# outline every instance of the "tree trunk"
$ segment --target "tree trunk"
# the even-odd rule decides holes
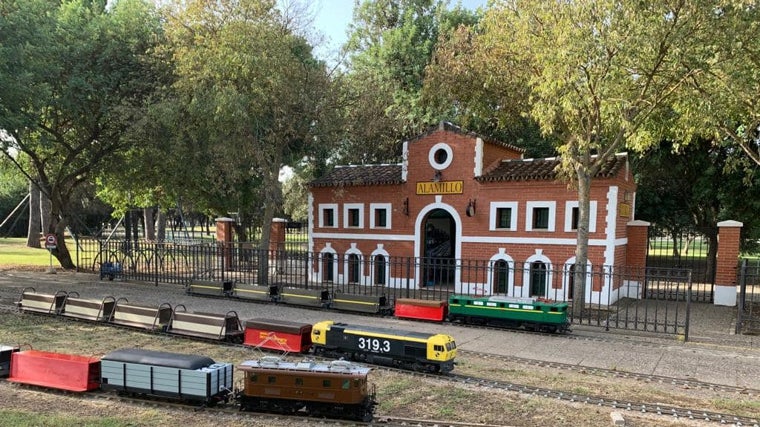
[[[145,226],[145,237],[147,240],[154,241],[156,240],[155,225],[155,220],[154,220],[156,208],[152,207],[147,207],[143,209],[144,222]]]
[[[160,243],[164,243],[166,236],[166,227],[167,217],[164,211],[159,208],[157,214],[157,220],[156,218],[157,226],[157,241]]]
[[[52,202],[48,196],[49,192],[39,191],[39,214],[41,221],[41,228],[43,231],[43,233],[48,233],[51,228],[51,222],[54,220],[52,210]]]
[[[264,214],[262,220],[262,227],[260,244],[259,275],[261,281],[260,285],[269,285],[269,243],[271,239],[271,226],[277,206],[281,206],[282,198],[282,188],[279,179],[279,172],[282,161],[282,150],[276,150],[270,169],[265,175],[264,180]]]
[[[46,197],[44,197],[40,200],[48,200],[50,208],[49,215],[47,218],[48,228],[43,232],[56,234],[57,240],[57,245],[55,249],[51,250],[52,255],[57,259],[63,269],[68,270],[73,270],[77,268],[72,260],[71,255],[67,247],[65,239],[65,233],[68,222],[68,218],[62,215],[63,207],[66,203],[60,200],[52,200]],[[51,194],[51,191],[42,191],[43,195],[44,193]],[[45,216],[42,221],[45,222]]]
[[[581,318],[586,301],[585,300],[586,289],[588,285],[586,282],[587,276],[588,244],[590,217],[590,194],[591,176],[586,168],[581,167],[577,169],[578,187],[578,201],[579,215],[577,227],[577,240],[575,264],[572,313],[574,318],[579,319]]]
[[[41,225],[40,194],[39,187],[31,181],[29,181],[29,192],[30,196],[29,201],[29,219],[28,223],[27,246],[34,248],[41,248],[40,240],[42,227]]]

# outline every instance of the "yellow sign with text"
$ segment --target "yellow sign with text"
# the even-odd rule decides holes
[[[459,181],[451,181],[429,182],[418,182],[416,185],[416,194],[419,195],[446,194],[463,194],[463,181]]]
[[[631,205],[627,203],[620,203],[619,206],[619,213],[621,217],[623,217],[627,218],[631,216]]]

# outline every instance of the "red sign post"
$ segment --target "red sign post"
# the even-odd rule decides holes
[[[49,250],[50,254],[50,264],[48,272],[51,273],[55,273],[55,269],[53,268],[52,261],[52,250],[57,249],[57,238],[55,234],[45,234],[45,248]]]

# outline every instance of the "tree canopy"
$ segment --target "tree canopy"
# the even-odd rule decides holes
[[[0,150],[51,200],[52,210],[47,232],[57,234],[60,243],[53,253],[64,268],[74,268],[62,235],[71,220],[69,210],[74,192],[83,184],[91,181],[96,173],[107,166],[110,157],[125,149],[128,142],[121,135],[144,115],[144,106],[160,80],[155,73],[161,67],[153,61],[151,53],[161,38],[161,24],[150,2],[139,0],[120,0],[107,9],[104,1],[72,0],[10,0],[0,3],[0,88],[0,129],[7,131],[7,136],[0,139]],[[24,153],[22,158],[14,153]]]
[[[578,193],[579,217],[575,300],[583,302],[588,246],[589,204],[590,183],[603,164],[617,152],[627,147],[641,151],[658,142],[663,135],[677,135],[686,141],[694,134],[669,127],[683,117],[682,111],[700,108],[690,83],[710,71],[710,62],[703,41],[714,35],[716,20],[720,20],[710,2],[688,1],[645,2],[621,0],[605,0],[590,2],[549,2],[538,0],[514,0],[494,3],[486,14],[480,31],[468,33],[465,40],[473,46],[470,52],[442,52],[438,56],[447,59],[435,75],[453,73],[456,81],[466,81],[467,77],[479,79],[468,87],[483,87],[493,108],[506,110],[534,120],[544,134],[554,136],[562,161],[562,170]],[[576,304],[573,309],[580,310],[584,304]]]

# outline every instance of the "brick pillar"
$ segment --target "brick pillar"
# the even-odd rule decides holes
[[[285,250],[286,228],[287,220],[280,218],[273,218],[270,228],[269,257],[269,267],[270,275],[282,270],[281,268],[285,258],[283,251]]]
[[[743,223],[729,220],[717,223],[719,229],[717,259],[716,265],[715,280],[714,305],[736,306],[737,300],[736,290],[737,268],[739,256],[740,238],[740,234]]]
[[[269,251],[282,251],[285,249],[286,231],[287,220],[280,218],[274,218],[271,223],[270,234]]]
[[[625,289],[621,290],[623,296],[640,299],[643,287],[644,273],[646,266],[648,247],[648,229],[651,223],[640,220],[634,220],[627,223],[626,235],[627,235],[625,275],[624,285]]]
[[[230,270],[232,266],[233,229],[232,226],[234,222],[234,219],[226,217],[220,217],[215,220],[216,224],[216,232],[217,244],[219,249],[220,265],[224,270]]]
[[[646,267],[646,261],[648,245],[648,229],[651,223],[641,220],[635,220],[627,223],[626,266],[632,269],[642,269]]]

